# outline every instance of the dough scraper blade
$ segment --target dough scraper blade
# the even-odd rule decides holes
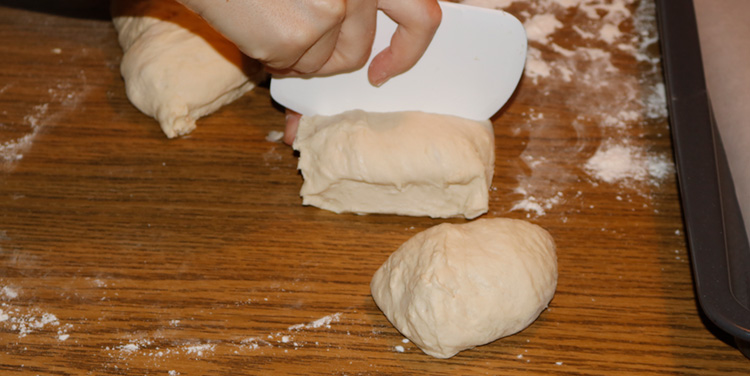
[[[333,115],[355,109],[373,112],[419,111],[458,116],[475,120],[487,120],[497,112],[509,99],[519,82],[525,63],[527,48],[527,39],[523,25],[513,16],[503,11],[440,1],[443,18],[433,40],[418,63],[407,72],[392,78],[379,88],[370,84],[367,77],[367,64],[362,69],[348,73],[319,77],[274,77],[271,81],[270,92],[274,100],[288,108],[304,115]],[[398,25],[379,10],[376,31],[371,58],[390,44],[390,39]]]

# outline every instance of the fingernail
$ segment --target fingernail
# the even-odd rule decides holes
[[[385,82],[387,82],[389,78],[386,72],[379,72],[373,79],[371,83],[375,86],[378,87],[382,86]]]

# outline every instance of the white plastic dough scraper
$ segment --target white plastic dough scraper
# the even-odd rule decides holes
[[[373,112],[419,111],[458,116],[475,120],[487,120],[505,104],[516,88],[524,67],[527,48],[527,39],[523,25],[514,16],[502,11],[439,1],[443,14],[442,21],[430,45],[418,63],[407,72],[392,78],[380,87],[371,86],[367,77],[367,64],[362,69],[349,73],[320,77],[303,78],[295,77],[273,77],[270,88],[271,96],[279,103],[304,115],[335,115],[349,110],[358,109]],[[378,15],[376,33],[371,58],[388,46],[397,26],[390,18],[380,11]]]

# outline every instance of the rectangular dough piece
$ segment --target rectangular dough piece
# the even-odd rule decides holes
[[[475,121],[453,116],[432,114],[420,112],[372,113],[356,110],[333,116],[302,116],[293,147],[300,152],[298,167],[305,179],[300,192],[304,205],[310,205],[335,212],[382,213],[439,218],[462,216],[471,219],[487,212],[489,191],[494,171],[494,135],[490,121]]]

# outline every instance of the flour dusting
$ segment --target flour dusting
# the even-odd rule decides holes
[[[549,43],[549,36],[562,27],[563,25],[555,16],[554,14],[547,13],[545,14],[538,14],[533,16],[524,23],[524,27],[526,31],[528,40],[540,43]]]
[[[672,166],[663,155],[648,155],[642,148],[619,144],[604,143],[587,162],[584,167],[587,173],[599,180],[609,183],[632,181],[645,181],[649,179],[654,182],[664,179],[672,170]]]
[[[275,130],[274,130],[269,131],[269,132],[265,138],[266,141],[271,142],[279,142],[283,139],[284,135],[284,132]]]
[[[3,286],[0,290],[0,299],[5,300],[12,300],[18,297],[19,293],[17,289],[9,286]]]
[[[73,326],[68,325],[62,326],[56,315],[34,308],[28,309],[17,307],[13,307],[5,303],[3,303],[0,309],[0,323],[2,323],[5,330],[16,334],[18,339],[37,333],[45,333],[51,330],[55,332],[55,337],[60,341],[64,341],[69,338],[68,329]]]
[[[79,70],[71,75],[77,76],[75,81],[59,81],[52,84],[47,90],[47,98],[41,98],[42,102],[25,109],[25,114],[15,119],[6,120],[6,123],[0,123],[0,127],[8,128],[12,131],[8,134],[17,134],[8,139],[0,139],[0,171],[11,171],[16,164],[20,162],[31,148],[35,140],[45,127],[52,124],[68,112],[76,110],[85,97],[86,92],[91,89],[86,84],[87,78],[84,70]],[[19,93],[23,88],[19,85],[10,83],[0,88],[0,95],[12,97],[16,95],[22,95],[16,93],[17,86]]]
[[[46,117],[49,107],[47,103],[32,107],[31,112],[25,116],[23,120],[28,129],[27,133],[20,137],[3,142],[0,146],[0,158],[4,161],[6,165],[13,162],[20,161],[23,157],[25,152],[30,148],[33,141],[42,128],[41,123]]]
[[[523,187],[517,187],[513,192],[525,196],[522,200],[515,202],[511,210],[512,211],[520,210],[528,212],[527,217],[530,217],[532,212],[538,216],[542,216],[546,214],[546,210],[548,210],[560,203],[563,198],[564,194],[559,191],[553,196],[540,199],[532,195],[529,195]]]
[[[192,360],[212,357],[216,353],[223,353],[242,354],[258,351],[280,351],[287,353],[310,345],[321,346],[319,342],[309,342],[304,340],[305,330],[314,330],[322,328],[331,329],[333,324],[341,320],[342,313],[334,313],[306,323],[291,326],[285,331],[275,332],[232,340],[208,339],[194,339],[190,340],[165,337],[159,330],[147,336],[140,332],[138,337],[113,346],[105,346],[103,349],[111,359],[114,368],[126,367],[132,362],[144,362],[148,364],[157,365],[163,362],[174,362],[186,357]],[[175,329],[181,320],[172,319],[168,321],[169,328]]]
[[[40,334],[46,336],[51,332],[58,341],[66,341],[70,336],[69,332],[74,325],[62,323],[55,314],[43,310],[36,307],[15,306],[13,303],[21,294],[19,288],[6,285],[0,288],[0,318],[0,328],[8,332],[15,333],[18,339],[24,338],[30,335]]]
[[[517,177],[518,185],[512,192],[518,197],[506,210],[527,212],[527,217],[544,216],[557,206],[573,200],[582,200],[582,194],[571,192],[573,183],[589,180],[594,186],[600,182],[615,185],[626,196],[630,192],[648,198],[649,187],[660,183],[674,173],[669,153],[647,150],[639,136],[653,131],[655,124],[663,128],[667,114],[665,90],[661,75],[654,3],[649,1],[623,0],[541,0],[532,2],[520,1],[465,0],[465,4],[510,11],[524,24],[529,42],[523,85],[530,85],[542,102],[526,111],[517,131],[528,134],[528,142],[519,159],[524,163],[522,174]],[[556,108],[563,108],[572,115],[567,125],[577,137],[575,144],[556,144],[550,133],[567,126],[544,112],[545,96],[552,92],[570,92],[561,102],[548,103]],[[592,139],[601,139],[600,144],[593,150],[585,144]],[[561,20],[576,18],[575,25],[564,24]],[[638,64],[638,70],[632,70],[633,64]],[[669,133],[665,126],[663,134]]]
[[[288,330],[315,329],[323,327],[330,328],[332,323],[339,322],[341,315],[341,313],[336,313],[331,315],[325,316],[321,318],[306,324],[300,324],[294,325],[289,327]]]
[[[547,62],[542,59],[542,52],[538,49],[534,47],[528,47],[527,58],[524,74],[532,79],[534,84],[538,84],[540,78],[545,78],[550,76],[552,72],[552,68]]]
[[[199,344],[186,346],[182,348],[185,353],[189,355],[195,355],[201,357],[206,353],[206,354],[210,353],[214,351],[216,346],[212,344]]]

